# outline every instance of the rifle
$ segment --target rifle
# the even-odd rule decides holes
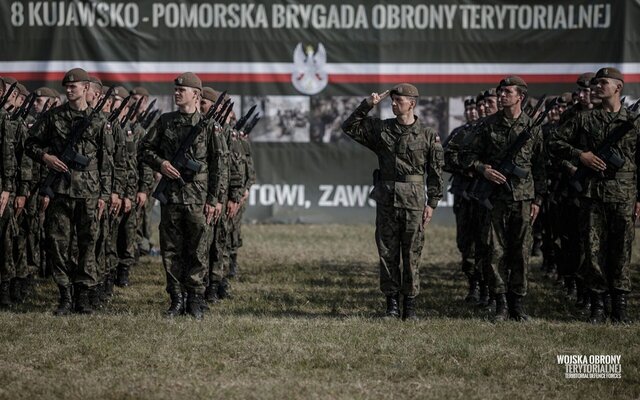
[[[199,122],[191,128],[178,149],[174,154],[170,162],[180,173],[180,177],[177,180],[180,186],[186,185],[186,182],[191,181],[196,174],[201,170],[202,166],[199,162],[192,160],[187,157],[187,152],[195,140],[202,130],[215,114],[222,97],[221,95],[215,105],[211,108],[207,114],[203,115]],[[168,177],[163,176],[157,185],[151,196],[159,200],[161,204],[166,204],[168,199],[165,193],[171,181]]]
[[[260,114],[258,112],[258,114],[254,116],[252,120],[247,124],[243,131],[243,132],[245,135],[249,135],[249,134],[254,127],[261,118]]]
[[[112,110],[111,114],[107,118],[110,123],[112,123],[119,117],[122,112],[123,109],[125,108],[131,97],[131,95],[129,95],[122,101],[120,106],[116,109]],[[107,97],[106,94],[105,97]]]
[[[223,114],[224,116],[226,112],[229,108],[230,104],[232,104],[230,99],[227,99],[224,103],[218,115],[215,119],[216,122],[218,122],[218,124],[222,125],[224,124],[224,120],[222,118]]]
[[[33,91],[24,101],[20,107],[12,114],[11,119],[15,121],[19,118],[26,118],[34,104],[36,97]]]
[[[608,134],[600,146],[594,153],[597,157],[604,161],[607,165],[617,169],[621,168],[624,164],[625,160],[613,150],[613,146],[619,142],[629,131],[635,128],[634,122],[640,118],[640,114],[629,121],[625,121]],[[574,174],[570,178],[568,184],[580,193],[583,191],[583,184],[585,180],[590,178],[598,172],[586,166],[581,163]]]
[[[145,121],[141,122],[141,124],[145,130],[149,128],[150,127],[152,122],[153,122],[160,112],[160,111],[161,110],[157,109],[152,112],[146,117]]]
[[[235,130],[239,131],[244,127],[248,120],[255,110],[257,105],[253,105],[244,116],[239,119],[233,128]]]
[[[553,103],[537,116],[537,117],[530,126],[520,133],[514,142],[507,148],[501,161],[495,169],[500,173],[508,178],[510,176],[515,176],[521,179],[526,178],[529,172],[515,164],[514,159],[516,155],[532,137],[534,128],[541,124],[554,104]],[[482,177],[477,177],[478,181],[475,183],[474,196],[480,204],[490,210],[493,206],[489,199],[495,189],[498,185]],[[536,114],[544,100],[544,94],[531,112],[532,116]],[[514,191],[508,180],[505,185],[509,191]],[[512,126],[516,126],[517,120]],[[554,103],[558,100],[554,98]]]
[[[49,109],[49,105],[51,101],[51,98],[48,98],[45,103],[42,110],[38,115],[37,117],[38,117],[45,114]]]
[[[83,118],[73,125],[67,142],[59,157],[61,161],[71,168],[71,165],[82,168],[87,167],[90,161],[89,158],[77,152],[74,148],[76,144],[81,138],[84,133],[90,126],[92,121],[100,112],[107,100],[111,95],[114,89],[110,88],[107,93],[100,101],[96,107],[92,109],[89,115]],[[69,182],[72,176],[69,171],[64,173],[55,170],[51,170],[42,184],[39,191],[42,195],[47,196],[53,199],[55,195],[51,187],[56,180],[62,175]]]
[[[17,82],[14,82],[9,88],[5,94],[0,101],[0,109],[4,107],[4,106],[8,100],[14,89],[16,88]]]
[[[124,129],[125,126],[132,116],[136,114],[141,104],[142,100],[143,99],[139,99],[135,106],[130,108],[127,114],[123,120],[120,125],[120,127]]]
[[[640,107],[640,98],[628,108],[629,111],[634,112],[638,111],[638,110]]]
[[[153,100],[145,110],[145,111],[142,112],[138,119],[138,121],[141,121],[145,119],[149,114],[152,110],[154,106],[157,101],[157,98]]]

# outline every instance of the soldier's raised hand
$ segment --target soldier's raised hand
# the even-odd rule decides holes
[[[389,95],[389,89],[384,92],[379,94],[374,92],[375,93],[371,93],[370,97],[367,100],[368,104],[372,106],[378,105],[377,104]]]
[[[42,161],[46,164],[48,168],[55,170],[59,172],[65,172],[69,171],[67,165],[54,155],[52,155],[45,153],[42,157]]]

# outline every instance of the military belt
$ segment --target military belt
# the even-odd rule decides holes
[[[609,176],[604,175],[603,179],[606,180],[631,179],[635,178],[635,173],[632,171],[624,171],[622,172],[616,172],[615,175]]]
[[[422,175],[404,175],[402,176],[397,176],[389,178],[383,178],[382,180],[388,181],[401,182],[420,182],[424,183],[424,176]]]

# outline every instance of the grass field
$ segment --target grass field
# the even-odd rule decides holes
[[[572,307],[564,304],[557,285],[539,272],[540,259],[533,259],[527,308],[534,319],[528,323],[490,323],[487,314],[464,305],[465,283],[457,263],[453,229],[429,227],[421,272],[423,282],[418,322],[387,321],[379,318],[385,302],[378,290],[377,260],[372,226],[311,226],[259,225],[245,227],[245,246],[241,249],[239,278],[233,284],[234,298],[212,307],[202,323],[187,317],[168,320],[161,317],[168,304],[160,258],[146,259],[132,273],[132,287],[120,289],[106,309],[92,316],[52,317],[57,295],[53,283],[41,283],[33,300],[11,312],[0,312],[0,399],[64,398],[69,399],[187,399],[194,398],[225,399],[356,398],[513,399],[594,398],[621,399],[640,397],[640,324],[592,326],[575,319]],[[556,363],[558,354],[621,354],[622,379],[565,379],[565,367]],[[636,238],[633,272],[634,288],[640,288],[638,242]],[[631,298],[631,316],[640,319],[640,298],[635,293]]]

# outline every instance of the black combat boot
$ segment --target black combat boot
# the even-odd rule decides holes
[[[571,277],[565,277],[564,280],[564,286],[566,291],[566,295],[567,299],[573,298],[577,293],[577,287],[575,279]]]
[[[386,307],[385,318],[400,318],[399,303],[399,296],[396,292],[396,294],[386,296]]]
[[[10,293],[11,299],[14,304],[21,304],[24,302],[23,291],[23,287],[27,281],[22,278],[13,278],[10,283]]]
[[[602,296],[604,311],[604,313],[605,317],[609,317],[611,315],[612,303],[611,293],[607,290]]]
[[[605,314],[604,309],[603,295],[599,293],[591,291],[590,295],[591,305],[591,312],[587,322],[594,324],[602,324],[606,322],[606,318]]]
[[[6,309],[10,308],[12,304],[11,299],[10,289],[11,285],[10,281],[5,281],[7,282],[1,282],[0,285],[0,309]]]
[[[523,303],[524,296],[521,296],[513,293],[509,293],[508,300],[509,318],[516,321],[525,322],[529,320],[529,316],[525,313]]]
[[[237,257],[237,253],[235,253],[230,255],[230,260],[228,278],[232,278],[236,277],[238,270]]]
[[[418,319],[416,313],[416,300],[415,296],[404,296],[403,303],[403,309],[402,320],[410,320],[414,321]]]
[[[231,298],[231,291],[230,284],[227,278],[223,278],[218,287],[218,292],[217,292],[219,300],[225,300],[223,299]]]
[[[94,311],[91,304],[90,297],[90,292],[93,290],[83,285],[76,285],[75,288],[77,292],[76,297],[75,312],[79,314],[92,314]]]
[[[58,285],[59,293],[60,294],[58,308],[52,313],[57,316],[69,315],[72,311],[72,298],[71,287],[69,286]]]
[[[480,296],[480,292],[479,283],[475,276],[473,276],[468,278],[469,287],[468,292],[464,300],[466,303],[473,304],[478,304]]]
[[[170,295],[171,303],[170,308],[166,310],[165,315],[167,317],[175,317],[184,314],[184,299],[182,293],[179,291],[174,291],[169,293]]]
[[[614,291],[612,298],[612,307],[611,320],[615,323],[628,324],[631,322],[628,316],[627,311],[627,296],[625,292],[619,291]]]
[[[219,282],[216,282],[210,281],[209,285],[206,287],[205,294],[205,298],[206,302],[213,304],[214,304],[220,301],[220,299],[218,296]]]
[[[204,311],[202,307],[203,303],[203,295],[194,293],[189,293],[187,301],[187,313],[192,316],[197,320],[202,320],[204,316]]]
[[[479,284],[479,297],[477,305],[482,308],[486,308],[489,304],[490,298],[488,287],[484,282],[485,281],[480,281]]]
[[[91,307],[95,310],[101,309],[103,306],[103,300],[104,296],[102,293],[104,287],[103,283],[88,289],[88,296]]]
[[[119,287],[128,287],[130,282],[129,281],[129,267],[125,265],[121,264],[119,264],[117,268],[117,276],[115,281],[115,285]]]
[[[496,322],[505,321],[507,320],[509,316],[507,299],[505,294],[504,293],[500,294],[495,294],[496,310],[493,320]]]
[[[113,296],[113,291],[115,280],[114,274],[113,271],[108,271],[110,272],[107,272],[104,278],[104,287],[103,291],[104,295],[105,298],[109,298]]]

